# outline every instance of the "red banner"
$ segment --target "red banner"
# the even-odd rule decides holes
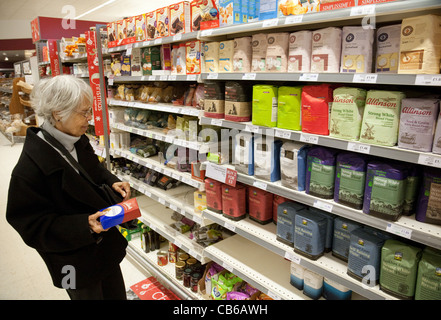
[[[32,38],[33,44],[41,39],[39,25],[39,20],[40,19],[36,18],[35,19],[31,21],[31,28]]]
[[[53,77],[60,75],[60,64],[57,45],[57,40],[53,39],[48,39],[47,41],[49,54],[51,71]]]
[[[96,41],[96,36],[95,31],[85,31],[86,39],[86,44],[87,56],[89,75],[90,85],[92,89],[94,102],[93,103],[93,111],[95,127],[95,134],[98,136],[104,135],[103,115],[103,111],[107,113],[108,112],[106,98],[106,93],[104,87],[104,92],[101,92],[100,83],[100,79],[98,59]],[[109,123],[107,123],[107,130],[110,135]],[[108,120],[108,113],[107,118]],[[104,74],[103,77],[104,80]]]
[[[166,288],[160,283],[159,283],[157,279],[152,276],[130,287],[135,294],[142,300],[181,300],[173,292]]]

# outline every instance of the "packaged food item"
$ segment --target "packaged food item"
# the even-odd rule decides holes
[[[143,75],[150,75],[152,74],[152,70],[160,70],[161,68],[160,50],[159,47],[145,47],[147,48],[142,48],[141,54],[142,72]]]
[[[218,28],[219,26],[219,0],[204,0],[199,3],[201,18],[200,26],[201,30],[204,30],[214,28]]]
[[[282,32],[280,33],[272,33],[267,35],[267,45],[268,43],[266,54],[266,72],[287,72],[288,54],[289,32]]]
[[[245,132],[241,132],[240,134],[236,134],[234,139],[235,145],[234,143],[235,157],[233,163],[235,165],[235,169],[239,172],[244,173],[248,175],[254,175],[254,138],[251,133]]]
[[[254,187],[248,186],[248,210],[250,219],[257,222],[261,224],[266,224],[272,221],[273,214],[272,210],[273,206],[273,194],[269,192]]]
[[[228,41],[223,41],[219,42],[219,72],[232,72],[233,68],[234,45],[234,40],[226,40]]]
[[[351,300],[352,292],[351,290],[350,290],[346,287],[340,284],[325,277],[324,279],[323,288],[323,297],[328,300]]]
[[[108,44],[108,48],[111,48],[117,46],[117,39],[118,41],[117,33],[117,29],[116,22],[111,22],[107,24],[107,30]]]
[[[330,117],[331,109],[333,98],[333,86],[326,84],[319,85],[307,85],[302,88],[302,115],[301,113],[302,121],[302,132],[325,135],[329,135]]]
[[[415,292],[415,286],[416,282],[418,265],[421,255],[421,249],[398,240],[388,239],[385,242],[382,248],[381,255],[381,267],[379,283],[381,290],[399,298],[408,300],[413,299]]]
[[[364,142],[374,144],[388,146],[392,146],[396,145],[398,138],[399,119],[401,107],[401,101],[405,97],[404,93],[397,91],[369,90],[367,93],[366,101],[360,135],[360,142]]]
[[[145,14],[146,32],[146,40],[152,40],[156,38],[157,31],[156,30],[156,11],[152,11]]]
[[[252,119],[252,123],[255,125],[259,125],[269,127],[273,127],[277,126],[278,96],[278,87],[273,85],[261,84],[263,85],[254,85],[253,88]]]
[[[224,26],[236,24],[241,23],[243,23],[241,11],[241,1],[235,0],[219,0],[219,13],[220,27]]]
[[[430,14],[421,16],[406,18],[402,20],[401,27],[400,57],[398,71],[399,74],[440,74],[441,44],[441,16]]]
[[[360,133],[366,98],[366,90],[357,88],[342,87],[334,89],[333,93],[333,100],[330,118],[330,136],[348,140],[358,141],[360,137]]]
[[[132,49],[131,58],[131,76],[142,76],[143,74],[141,66],[142,61],[141,60],[141,49],[139,48],[134,48]]]
[[[337,216],[334,220],[334,226],[332,246],[332,255],[346,262],[348,261],[350,242],[351,232],[357,229],[362,227],[362,225],[356,222],[343,218]]]
[[[290,284],[294,286],[296,288],[300,290],[303,290],[304,284],[304,272],[306,268],[294,262],[291,262],[290,273]]]
[[[345,26],[342,30],[342,44],[341,63],[340,72],[345,73],[345,72],[352,73],[370,73],[372,70],[373,44],[374,40],[374,29],[368,28],[351,26],[351,27]]]
[[[322,294],[323,288],[323,276],[320,275],[310,270],[306,269],[304,272],[304,279],[303,292],[304,294],[312,299],[316,300],[320,298]]]
[[[266,71],[266,53],[268,45],[267,40],[267,33],[259,33],[252,36],[252,61],[251,72],[262,72]]]
[[[230,81],[225,82],[225,119],[230,121],[243,122],[250,121],[251,119],[252,106],[251,97],[251,86],[242,82]]]
[[[281,150],[280,166],[281,170],[281,178],[282,186],[292,189],[301,191],[305,190],[306,177],[307,161],[307,154],[310,148],[309,146],[302,143],[292,141],[288,141],[283,143]]]
[[[194,194],[194,205],[195,213],[200,213],[207,208],[206,193],[204,192],[199,191],[195,191]]]
[[[298,31],[290,34],[289,38],[288,61],[287,72],[310,72],[311,68],[312,37],[312,31],[307,30],[303,31]]]
[[[313,31],[312,38],[311,70],[311,72],[328,73],[339,73],[340,67],[342,32],[341,28],[331,27],[326,28]]]
[[[260,6],[256,6],[256,8],[259,8],[258,13],[259,20],[263,20],[268,19],[277,18],[278,8],[278,0],[260,0]]]
[[[140,42],[146,40],[146,23],[145,14],[142,14],[135,17],[135,40],[136,42]]]
[[[169,44],[164,44],[160,46],[161,62],[162,71],[163,70],[171,70],[171,45]]]
[[[303,211],[297,212],[295,217],[294,250],[297,253],[313,260],[316,260],[323,255],[325,246],[325,237],[327,224],[325,217],[318,215],[304,209]]]
[[[376,64],[376,73],[397,73],[398,71],[399,58],[400,46],[401,24],[392,25],[381,27],[377,29]]]
[[[334,195],[335,172],[335,168],[337,152],[335,149],[317,146],[313,146],[309,151],[307,157],[306,187],[306,193],[325,199],[332,199]]]
[[[122,19],[115,22],[116,24],[117,38],[118,36],[117,42],[117,46],[123,45],[126,44],[126,31],[125,33],[126,27],[126,20]]]
[[[199,31],[200,29],[200,23],[202,19],[201,14],[200,5],[200,0],[193,0],[190,2],[191,18],[191,30],[192,32]]]
[[[439,100],[437,99],[407,98],[402,100],[399,126],[398,143],[398,147],[408,149],[426,152],[430,152],[432,150],[432,146],[436,122],[439,112]]]
[[[120,55],[121,67],[121,76],[131,76],[131,56],[124,53]]]
[[[337,155],[336,166],[335,186],[334,191],[334,200],[336,203],[340,203],[356,209],[362,209],[363,205],[367,165],[367,159],[362,155],[350,152],[342,152]]]
[[[214,118],[224,118],[225,108],[225,91],[223,83],[217,82],[204,82],[204,116]]]
[[[409,216],[415,214],[416,212],[418,201],[418,193],[421,187],[422,175],[422,171],[420,166],[416,165],[408,164],[408,175],[406,180],[406,184],[404,200],[403,215]]]
[[[169,36],[170,35],[169,30],[170,17],[169,12],[169,7],[164,7],[156,9],[156,38],[160,38]]]
[[[126,40],[125,44],[131,44],[135,42],[136,40],[136,22],[135,17],[130,17],[124,20],[126,20]]]
[[[238,183],[235,187],[230,186],[222,183],[222,190],[221,194],[222,198],[222,210],[223,216],[236,221],[246,218],[246,187]]]
[[[420,189],[418,201],[417,206],[416,216],[415,217],[417,221],[441,225],[441,172],[438,168],[428,167],[424,167],[422,185]]]
[[[219,42],[205,42],[203,47],[204,57],[204,62],[205,72],[212,73],[217,73],[219,70]]]
[[[418,266],[418,271],[416,283],[415,296],[415,300],[441,300],[441,274],[440,270],[441,260],[441,251],[428,247],[427,247],[423,250],[421,259]]]
[[[184,43],[180,43],[179,46],[177,53],[176,62],[176,73],[179,75],[186,74],[186,44]]]
[[[403,213],[405,190],[408,173],[407,168],[397,163],[386,163],[378,161],[370,161],[367,166],[367,170],[363,206],[363,212],[371,215],[389,220],[396,221]]]
[[[279,205],[285,202],[293,202],[293,200],[286,198],[276,194],[274,194],[273,197],[273,210],[272,208],[273,216],[273,223],[277,225],[277,212]]]
[[[222,213],[222,183],[215,180],[206,178],[205,181],[206,194],[207,208],[212,211],[218,213]]]
[[[251,37],[243,37],[239,38],[234,38],[233,65],[233,72],[242,72],[246,73],[251,71],[252,54]]]
[[[294,245],[295,223],[295,218],[296,214],[307,209],[304,205],[290,201],[286,201],[278,205],[277,212],[277,226],[276,239],[281,242],[293,247]]]
[[[260,137],[255,139],[254,150],[254,173],[255,177],[268,181],[274,182],[280,180],[280,152],[282,144],[282,140],[274,140],[274,138],[269,136],[264,137]]]
[[[309,1],[305,1],[285,0],[279,0],[278,3],[278,17],[285,17],[291,15],[293,15],[306,14],[310,5]]]
[[[182,1],[169,6],[170,20],[170,35],[173,36],[179,34],[191,32],[191,21],[190,2],[186,1]]]
[[[99,218],[104,230],[112,227],[132,220],[137,218],[141,216],[141,215],[136,198],[133,198],[128,200],[106,208],[99,211],[106,213]]]
[[[282,86],[278,88],[278,101],[277,124],[278,128],[293,130],[301,130],[301,101],[302,87],[296,87]]]
[[[195,41],[190,41],[186,43],[186,74],[200,74],[201,72],[201,42],[198,40],[193,40]]]

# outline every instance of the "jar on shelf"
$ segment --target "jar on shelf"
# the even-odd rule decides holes
[[[191,291],[193,292],[197,292],[198,290],[198,283],[201,278],[201,274],[197,272],[193,272],[191,276]]]
[[[184,271],[183,278],[183,283],[184,287],[190,288],[191,284],[191,279],[192,269],[188,268],[187,267]]]
[[[181,261],[177,261],[175,265],[175,275],[176,279],[181,280],[183,280],[184,270],[186,266],[185,262]]]
[[[168,255],[166,251],[158,251],[157,256],[157,262],[159,266],[164,266],[168,264]]]
[[[194,258],[189,258],[186,262],[188,268],[189,268],[193,271],[195,271],[195,267],[197,263],[197,260]]]

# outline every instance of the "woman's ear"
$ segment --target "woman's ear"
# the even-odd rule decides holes
[[[52,114],[53,119],[57,122],[59,122],[61,119],[57,112],[55,111],[53,111]]]

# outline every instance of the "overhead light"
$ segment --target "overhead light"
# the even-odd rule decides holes
[[[7,57],[5,57],[5,61],[8,61],[10,59]]]
[[[116,1],[117,0],[110,0],[106,2],[86,12],[74,18],[74,19],[78,19],[97,10],[103,7]]]

